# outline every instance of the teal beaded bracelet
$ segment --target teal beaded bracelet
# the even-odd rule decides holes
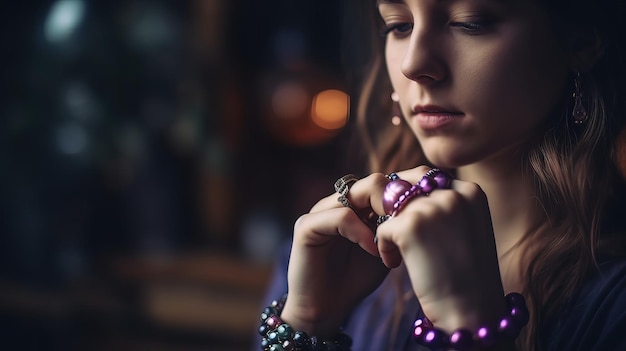
[[[340,331],[333,340],[321,340],[314,336],[308,336],[304,331],[294,331],[290,325],[281,321],[279,316],[283,308],[287,298],[287,294],[285,294],[282,299],[272,301],[272,303],[264,309],[260,316],[261,323],[258,332],[262,336],[261,345],[261,350],[266,351],[350,351],[352,340],[348,335]]]

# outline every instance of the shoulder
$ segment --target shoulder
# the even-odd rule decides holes
[[[593,272],[587,281],[583,284],[577,297],[578,302],[593,306],[597,305],[598,308],[606,309],[607,305],[613,305],[626,306],[626,258],[623,257],[619,258],[605,258],[601,260],[598,265],[598,269]],[[626,311],[626,309],[621,310]]]
[[[598,267],[589,277],[576,294],[563,310],[554,323],[550,323],[542,329],[547,350],[617,350],[626,349],[626,295],[626,258],[603,258],[599,263]]]
[[[593,272],[588,279],[582,286],[578,294],[573,301],[572,310],[584,311],[589,317],[593,316],[609,323],[614,321],[623,323],[626,318],[626,258],[605,258],[599,262],[598,269]]]

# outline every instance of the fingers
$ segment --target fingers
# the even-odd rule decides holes
[[[362,209],[372,209],[376,214],[381,215],[385,214],[382,203],[383,193],[387,184],[389,183],[389,179],[382,173],[374,173],[359,180],[352,185],[347,195],[347,197],[353,208],[357,210]],[[419,166],[415,168],[403,171],[397,172],[399,177],[411,183],[417,183],[431,168],[427,166]],[[339,195],[335,193],[328,196],[319,201],[310,211],[312,213],[321,211],[332,208],[337,208],[342,206],[337,199]]]
[[[377,247],[372,240],[372,233],[370,229],[350,208],[338,208],[310,213],[302,216],[296,221],[294,228],[294,239],[306,246],[324,246],[340,236],[358,245],[365,251],[374,256],[379,256]]]
[[[464,243],[480,243],[486,240],[470,236],[456,235],[462,232],[469,232],[488,235],[492,232],[488,206],[485,194],[477,184],[453,180],[451,189],[438,189],[426,196],[418,196],[410,200],[396,216],[377,227],[376,234],[380,254],[384,264],[391,268],[397,265],[402,256],[412,247],[413,253],[418,247],[427,248],[435,242],[449,246]]]
[[[382,193],[386,184],[390,181],[381,173],[374,173],[364,178],[360,179],[351,186],[346,196],[355,210],[356,209],[360,209],[371,208],[378,213],[374,207],[382,207],[381,203],[375,199],[382,199]],[[338,200],[339,195],[335,193],[322,199],[311,209],[311,213],[317,212],[333,208],[342,207],[341,203]]]
[[[390,268],[398,266],[402,260],[400,252],[395,246],[386,241],[379,245],[372,240],[371,232],[376,228],[371,224],[376,221],[376,215],[384,215],[383,200],[383,194],[389,179],[383,173],[374,173],[353,183],[346,195],[352,208],[342,208],[342,204],[338,200],[339,194],[335,193],[328,196],[319,201],[311,210],[308,215],[303,216],[297,223],[297,229],[302,229],[302,232],[312,232],[318,234],[309,238],[309,244],[316,245],[327,242],[331,236],[340,235],[357,244],[370,254],[377,256],[382,255],[385,265]],[[431,168],[427,166],[419,166],[412,169],[396,172],[400,178],[411,183],[417,183]],[[374,218],[367,217],[373,214]]]
[[[402,255],[399,249],[392,240],[386,240],[378,240],[378,249],[379,253],[384,265],[388,268],[392,269],[397,267],[401,264],[402,260]],[[381,237],[385,238],[387,236],[382,234]]]

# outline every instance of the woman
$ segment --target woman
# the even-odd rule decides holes
[[[342,177],[336,185],[337,193],[322,199],[295,223],[286,287],[275,281],[273,293],[289,291],[287,299],[262,312],[262,348],[276,350],[293,348],[348,349],[350,342],[340,328],[352,337],[353,350],[414,350],[425,345],[433,349],[546,350],[626,350],[626,261],[624,253],[626,228],[621,212],[624,204],[624,181],[619,169],[619,136],[625,120],[623,43],[618,34],[624,6],[610,0],[595,1],[461,0],[379,0],[373,7],[384,38],[372,41],[375,54],[370,79],[365,82],[359,110],[360,123],[370,149],[371,175],[362,178]],[[390,131],[381,129],[383,110],[390,116],[392,107],[401,111],[405,124]],[[382,96],[389,97],[390,104],[380,104]]]

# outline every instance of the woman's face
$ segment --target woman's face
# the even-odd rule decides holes
[[[413,0],[399,1],[381,0],[378,7],[386,27],[386,61],[393,88],[399,95],[401,109],[409,125],[417,137],[428,159],[440,167],[454,168],[499,157],[508,157],[527,141],[540,124],[554,111],[565,89],[570,62],[562,44],[553,33],[548,17],[536,1],[520,0]]]

